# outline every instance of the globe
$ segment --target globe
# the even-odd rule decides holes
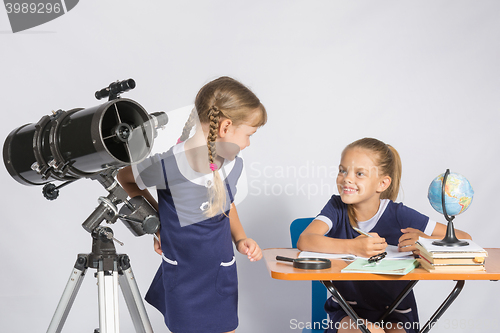
[[[458,215],[466,211],[472,203],[474,192],[468,180],[464,176],[457,173],[449,173],[446,180],[445,189],[445,206],[447,215],[454,216]],[[441,214],[443,214],[442,201],[442,187],[444,175],[443,173],[434,179],[431,183],[428,190],[428,198],[432,207]]]

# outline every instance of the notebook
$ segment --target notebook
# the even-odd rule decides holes
[[[346,273],[370,273],[377,274],[400,275],[405,275],[411,271],[418,266],[418,261],[414,259],[409,259],[391,260],[383,259],[377,263],[368,263],[368,260],[359,258],[340,271]]]

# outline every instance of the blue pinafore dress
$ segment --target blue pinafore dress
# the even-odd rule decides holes
[[[153,156],[134,167],[134,176],[139,187],[157,186],[161,228],[162,262],[146,295],[146,300],[163,314],[167,328],[176,333],[218,333],[232,331],[238,326],[237,306],[238,300],[237,273],[228,213],[236,191],[236,183],[241,174],[243,165],[241,158],[237,157],[232,161],[225,161],[219,171],[227,189],[226,214],[221,214],[208,219],[202,214],[208,205],[208,189],[212,184],[212,176],[198,173],[191,169],[184,153],[184,144],[178,144],[164,154]]]

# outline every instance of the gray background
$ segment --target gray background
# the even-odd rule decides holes
[[[429,182],[447,168],[467,176],[476,192],[471,209],[455,219],[457,228],[464,229],[483,247],[498,247],[499,226],[496,212],[498,198],[500,51],[500,2],[494,1],[142,1],[81,1],[72,11],[55,20],[22,33],[12,34],[5,11],[0,9],[0,62],[1,138],[23,124],[35,122],[53,110],[99,105],[92,93],[118,79],[135,78],[138,88],[124,95],[141,103],[149,112],[174,110],[192,104],[197,91],[205,82],[222,75],[233,76],[252,88],[267,108],[270,121],[252,137],[252,144],[245,152],[248,195],[237,208],[248,235],[256,239],[262,248],[290,246],[288,228],[292,219],[316,215],[333,193],[337,167],[342,147],[359,138],[372,135],[398,148],[404,164],[400,201],[441,222],[445,219],[431,208],[426,197]],[[45,332],[78,254],[90,252],[90,238],[80,225],[97,205],[97,198],[107,193],[98,183],[83,179],[63,189],[59,199],[50,203],[41,196],[41,187],[26,187],[15,182],[4,169],[0,174],[2,186],[2,223],[0,235],[0,330],[7,332]],[[251,263],[238,254],[240,293],[240,332],[299,332],[290,328],[291,319],[303,322],[309,320],[309,283],[272,280],[263,262]],[[469,281],[461,295],[433,332],[480,332],[498,330],[498,282]],[[117,251],[129,253],[141,292],[145,292],[161,259],[152,250],[152,237],[135,238],[121,223],[114,228],[116,237],[126,243]],[[97,326],[97,291],[92,273],[87,275],[65,327],[65,331],[92,332]],[[416,293],[422,323],[428,318],[455,283],[428,281],[417,284]],[[167,147],[181,134],[181,122],[173,121],[156,142]],[[167,332],[159,312],[146,305],[156,332]],[[121,306],[122,332],[133,332],[125,305]]]

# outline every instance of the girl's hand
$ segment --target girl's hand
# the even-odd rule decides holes
[[[426,235],[421,231],[417,229],[411,228],[407,228],[405,229],[401,229],[402,235],[399,240],[398,249],[401,252],[412,251],[414,254],[416,250],[417,250],[415,244],[419,237],[428,238],[428,236]]]
[[[155,235],[154,240],[154,251],[158,253],[160,255],[162,255],[161,241],[160,234],[158,231]]]
[[[354,239],[352,253],[358,256],[365,257],[369,258],[370,257],[378,254],[384,252],[387,246],[385,239],[380,237],[377,233],[368,233],[374,237],[368,237],[364,235],[360,235]]]
[[[250,261],[257,261],[261,259],[262,257],[262,252],[260,248],[256,242],[253,239],[249,238],[245,238],[240,240],[236,243],[236,247],[238,251],[239,252],[246,255]]]

